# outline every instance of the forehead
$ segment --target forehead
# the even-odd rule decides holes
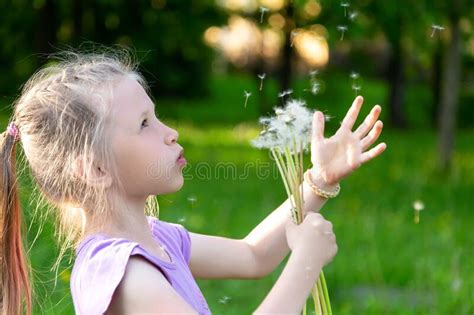
[[[153,103],[144,89],[135,79],[127,77],[119,80],[113,89],[113,93],[111,101],[111,120],[114,126],[127,129],[134,128],[140,118],[142,112],[148,109],[153,109],[154,107]]]

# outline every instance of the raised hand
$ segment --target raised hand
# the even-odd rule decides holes
[[[357,118],[363,103],[363,98],[359,95],[355,99],[342,122],[340,127],[332,137],[328,138],[324,138],[324,116],[322,112],[318,111],[314,113],[312,125],[311,160],[313,167],[312,172],[320,175],[328,185],[335,185],[342,179],[350,174],[363,164],[371,160],[381,154],[387,147],[385,143],[381,143],[369,150],[368,149],[380,136],[383,126],[382,121],[377,120],[382,108],[378,105],[374,106],[369,114],[361,125],[354,132],[352,129]]]

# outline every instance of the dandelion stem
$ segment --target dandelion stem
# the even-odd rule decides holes
[[[323,315],[320,303],[319,294],[316,282],[315,285],[313,287],[312,292],[314,304],[315,310],[315,314],[318,315]]]
[[[322,288],[324,293],[324,296],[326,300],[327,310],[327,315],[332,315],[332,313],[330,301],[327,288],[324,272],[321,270],[320,276]]]
[[[295,224],[300,224],[301,222],[301,206],[299,202],[299,197],[297,193],[299,189],[298,188],[297,177],[296,179],[297,173],[295,167],[295,163],[293,158],[290,152],[288,147],[284,147],[285,152],[285,156],[287,161],[288,173],[290,181],[290,187],[292,188],[291,190],[295,199],[296,213],[297,215]],[[296,185],[296,190],[295,188]]]
[[[325,315],[327,314],[326,301],[326,297],[324,296],[324,292],[321,283],[321,277],[320,275],[316,284],[318,289],[319,294],[320,292],[319,298],[320,296],[321,305],[323,314]]]
[[[278,168],[282,176],[282,178],[290,203],[293,220],[296,221],[295,219],[296,219],[293,208],[294,209],[295,207],[292,198],[291,190],[290,189],[287,180],[288,182],[288,176],[286,171],[285,170],[284,166],[284,162],[279,151],[276,151],[279,149],[272,149],[270,150],[275,159]]]
[[[301,140],[300,145],[301,145],[300,150],[300,175],[299,182],[302,183],[303,175],[303,143]],[[303,205],[304,205],[304,199],[303,186],[301,183],[301,197]]]

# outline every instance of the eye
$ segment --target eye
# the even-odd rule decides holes
[[[147,126],[148,125],[147,122],[149,120],[145,119],[142,121],[141,128],[142,126],[142,128]],[[145,124],[147,125],[144,125]]]

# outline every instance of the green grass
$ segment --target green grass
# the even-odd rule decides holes
[[[419,128],[412,131],[402,132],[385,129],[380,140],[388,144],[387,150],[382,156],[362,167],[341,183],[341,195],[327,203],[322,210],[323,215],[333,223],[339,250],[333,262],[324,269],[334,314],[472,314],[474,310],[474,277],[472,271],[474,252],[473,216],[474,148],[472,144],[473,130],[465,130],[457,132],[453,171],[448,175],[438,174],[435,170],[437,154],[436,132]],[[179,142],[184,146],[189,164],[185,170],[186,178],[185,184],[179,192],[160,197],[160,218],[165,221],[180,222],[190,231],[233,238],[242,238],[286,198],[281,179],[270,176],[263,178],[256,173],[257,166],[270,161],[267,153],[252,148],[248,141],[258,134],[259,127],[255,124],[259,112],[250,98],[247,108],[243,108],[243,89],[251,90],[255,83],[244,77],[212,80],[213,90],[217,93],[208,101],[193,102],[158,100],[158,109],[163,119],[180,132]],[[53,290],[54,276],[49,270],[57,253],[50,223],[45,228],[29,253],[39,286],[37,300],[44,308],[36,313],[57,314],[73,313],[69,291],[69,277],[70,267],[65,260],[60,268],[63,272]],[[214,314],[250,314],[266,296],[284,267],[284,262],[272,274],[260,280],[197,280]],[[328,83],[326,93],[314,99],[309,105],[327,109],[336,119],[327,123],[327,137],[337,126],[353,97],[352,91],[337,93],[329,89],[334,87]],[[363,92],[369,105],[385,99],[386,89],[382,83],[367,82]],[[233,163],[240,178],[227,178],[217,170],[218,163]],[[414,224],[412,202],[421,199],[425,205],[419,224]],[[29,189],[26,182],[22,187],[22,203],[29,221]],[[196,171],[200,163],[208,163],[210,167],[208,177],[198,176]],[[29,240],[33,239],[37,227],[34,223],[28,234]],[[218,301],[225,296],[231,297],[225,305]],[[423,121],[423,118],[409,117],[414,121]],[[367,104],[362,114],[371,109]],[[1,121],[6,125],[6,116]]]

